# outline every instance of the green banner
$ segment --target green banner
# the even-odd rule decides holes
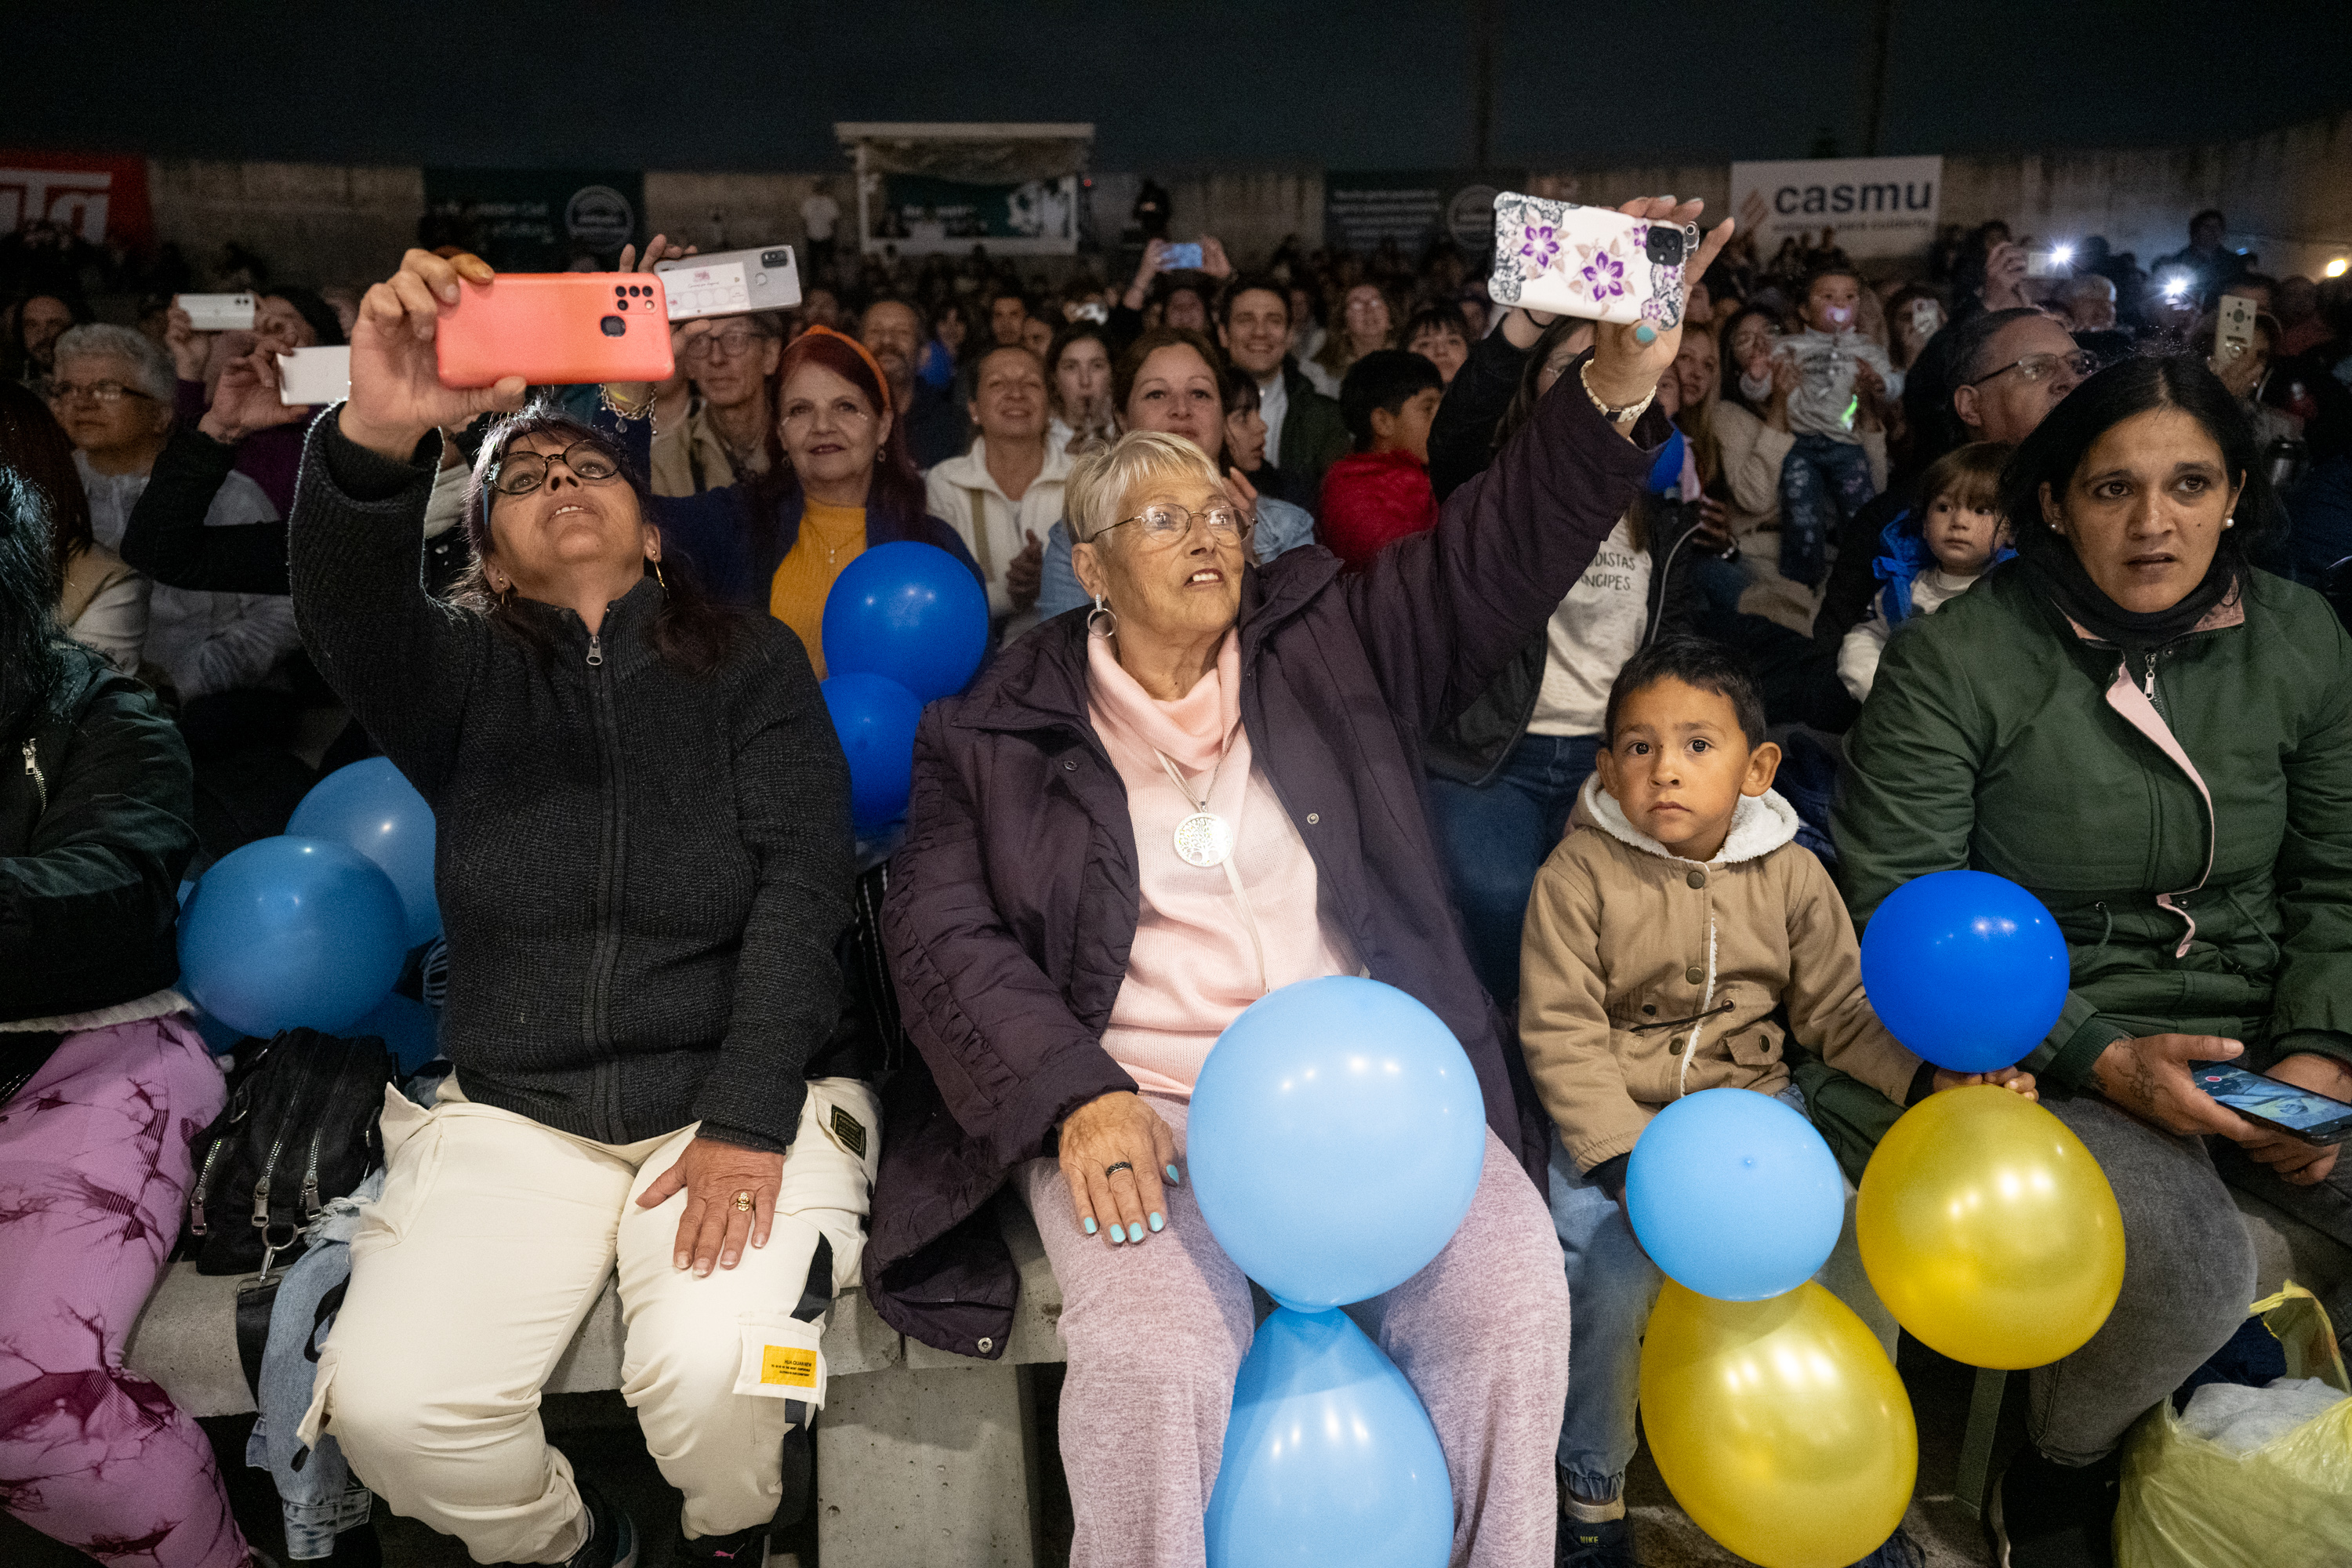
[[[976,243],[1034,255],[1076,248],[1076,182],[1075,177],[1013,184],[974,184],[912,174],[888,174],[882,178],[879,198],[871,211],[874,241],[886,241],[908,255],[965,250]]]
[[[614,267],[623,245],[645,242],[643,172],[616,170],[427,169],[424,171],[426,211],[420,227],[420,241],[429,248],[450,246],[471,250],[502,271],[606,270]]]
[[[1436,170],[1422,171],[1328,172],[1325,177],[1325,242],[1328,247],[1367,253],[1391,240],[1410,259],[1442,237],[1474,260],[1492,247],[1494,196],[1503,189],[1525,189],[1524,173]]]

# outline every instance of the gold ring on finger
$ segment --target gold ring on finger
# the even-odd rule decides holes
[[[754,1194],[749,1190],[736,1192],[732,1199],[732,1207],[739,1212],[751,1212],[754,1207]]]

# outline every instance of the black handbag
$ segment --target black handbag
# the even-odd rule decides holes
[[[386,1086],[394,1080],[395,1059],[379,1037],[338,1037],[305,1027],[282,1032],[241,1063],[225,1110],[194,1142],[198,1173],[190,1193],[187,1218],[200,1274],[262,1273],[299,1254],[302,1229],[328,1201],[350,1194],[383,1155],[378,1122]]]

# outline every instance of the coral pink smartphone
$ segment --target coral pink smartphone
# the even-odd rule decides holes
[[[440,380],[451,387],[484,387],[518,374],[533,385],[664,381],[675,370],[665,296],[657,274],[635,273],[501,273],[489,284],[461,283],[461,300],[441,314],[435,343]]]

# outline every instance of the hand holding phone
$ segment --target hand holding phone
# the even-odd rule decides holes
[[[1495,198],[1497,265],[1489,282],[1489,296],[1498,304],[1625,325],[1646,324],[1662,333],[1680,325],[1686,265],[1697,258],[1701,243],[1696,224],[1654,221],[1607,209],[1505,192]]]
[[[249,293],[192,293],[174,296],[174,307],[187,313],[193,330],[199,331],[249,331],[254,327],[257,309],[255,297]]]
[[[425,434],[436,427],[462,427],[485,412],[511,410],[520,405],[529,384],[522,374],[502,374],[492,386],[455,388],[440,379],[435,341],[444,321],[457,310],[464,285],[488,285],[496,276],[488,265],[471,254],[447,259],[421,249],[410,249],[394,277],[370,288],[362,299],[351,342],[351,395],[338,416],[341,431],[357,445],[404,462]]]
[[[278,373],[278,395],[281,404],[289,407],[321,405],[342,400],[350,395],[351,348],[347,345],[300,348],[275,355]]]
[[[2194,1080],[2201,1090],[2251,1122],[2311,1145],[2331,1145],[2340,1142],[2352,1127],[2352,1105],[2301,1086],[2222,1062],[2193,1064]]]
[[[1160,254],[1160,268],[1161,271],[1199,270],[1203,267],[1203,247],[1198,242],[1171,243],[1165,247]]]
[[[439,378],[451,387],[486,388],[517,376],[532,384],[580,384],[662,382],[675,370],[663,284],[656,272],[507,274],[481,282],[465,281],[455,307],[441,309],[435,342]]]

